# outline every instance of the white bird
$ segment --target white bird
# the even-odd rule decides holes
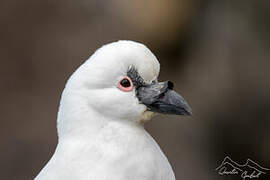
[[[169,81],[159,83],[157,79],[159,72],[160,66],[158,61],[151,51],[144,45],[133,41],[119,41],[104,46],[99,49],[82,65],[75,72],[68,81],[62,95],[59,109],[57,122],[58,138],[58,144],[53,156],[35,179],[38,180],[176,180],[173,171],[167,159],[156,142],[146,131],[143,126],[144,122],[150,120],[154,113],[159,113],[185,115],[191,115],[191,109],[183,98],[173,90],[173,83]]]

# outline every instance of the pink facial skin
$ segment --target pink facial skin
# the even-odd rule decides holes
[[[132,91],[134,87],[134,86],[131,79],[127,76],[124,76],[118,83],[118,87],[121,91],[128,92]],[[121,81],[125,79],[127,79],[129,81],[130,85],[129,87],[125,87],[121,85]]]

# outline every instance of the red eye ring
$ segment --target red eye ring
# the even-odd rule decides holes
[[[123,91],[126,92],[132,91],[134,86],[131,79],[127,76],[124,76],[118,83],[118,88]]]

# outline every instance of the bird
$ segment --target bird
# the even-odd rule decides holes
[[[94,52],[92,56],[81,65],[71,76],[68,80],[62,93],[57,118],[57,126],[58,142],[54,154],[44,167],[35,178],[35,180],[175,180],[175,176],[171,166],[167,158],[151,135],[144,128],[144,124],[157,114],[191,115],[191,108],[185,99],[179,94],[173,90],[174,86],[172,81],[159,82],[158,77],[160,69],[160,65],[155,55],[144,44],[129,40],[121,40],[104,45]]]

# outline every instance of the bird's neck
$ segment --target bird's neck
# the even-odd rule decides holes
[[[70,96],[66,96],[65,92],[64,92],[61,100],[58,115],[57,124],[58,136],[59,140],[69,138],[69,137],[82,139],[86,137],[90,138],[100,133],[104,128],[112,124],[118,125],[116,124],[122,125],[127,127],[131,126],[136,127],[143,128],[143,126],[140,122],[132,121],[121,119],[114,119],[111,117],[106,116],[90,108],[86,101],[82,97]]]

